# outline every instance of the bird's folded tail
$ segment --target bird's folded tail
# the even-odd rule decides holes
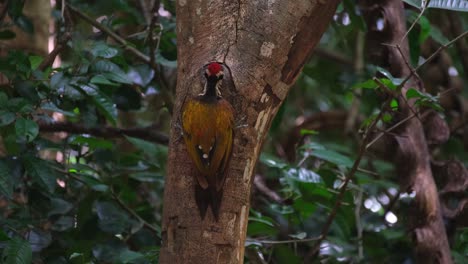
[[[223,190],[216,191],[215,187],[209,186],[206,190],[197,184],[195,184],[195,198],[199,211],[202,220],[204,219],[207,211],[208,207],[211,207],[215,220],[218,221],[219,217],[219,211],[221,204],[222,194]]]

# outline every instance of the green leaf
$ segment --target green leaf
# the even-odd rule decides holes
[[[250,217],[248,218],[249,222],[259,222],[265,224],[269,226],[274,227],[273,220],[271,218],[265,217]]]
[[[91,78],[90,83],[97,84],[106,85],[115,86],[119,86],[119,84],[112,82],[103,75],[101,74],[97,75],[96,75]]]
[[[55,215],[64,215],[68,213],[72,208],[73,210],[73,204],[72,204],[69,202],[59,198],[51,198],[50,203],[51,209],[47,214],[49,217]]]
[[[399,81],[398,82],[397,84],[393,83],[393,81],[389,79],[385,78],[380,78],[382,79],[379,79],[385,86],[391,90],[395,91],[397,89],[397,85],[401,84],[400,79],[394,78],[393,80]]]
[[[0,39],[5,40],[12,39],[16,37],[16,33],[10,30],[4,30],[0,31]]]
[[[299,259],[299,258],[289,246],[283,245],[279,245],[277,246],[276,246],[273,252],[276,262],[279,263],[298,264],[303,262]]]
[[[400,85],[402,83],[403,79],[399,78],[392,77],[394,76],[387,70],[386,69],[379,66],[377,66],[376,69],[378,72],[386,77],[386,79],[388,79],[396,86]],[[382,81],[387,84],[389,84],[385,82],[387,81]],[[383,80],[381,79],[380,79],[381,81]]]
[[[398,101],[396,99],[392,99],[390,103],[390,105],[391,109],[395,111],[396,110],[398,109],[399,105]]]
[[[324,160],[334,164],[348,168],[352,168],[353,162],[350,158],[339,153],[331,150],[321,149],[316,149],[318,150],[313,150],[310,154],[310,155]]]
[[[298,182],[298,187],[302,196],[305,201],[312,202],[326,202],[331,199],[333,195],[324,185],[315,183],[302,182]]]
[[[8,101],[8,97],[6,93],[2,92],[0,92],[0,107],[2,107],[3,108],[6,104]]]
[[[413,88],[412,88],[408,89],[408,90],[406,94],[407,99],[417,98],[421,98],[425,96],[420,92],[420,91]]]
[[[277,168],[282,169],[289,165],[287,165],[285,162],[270,154],[265,153],[261,153],[260,158],[260,162],[265,165],[272,168]]]
[[[103,201],[99,201],[94,203],[94,209],[99,219],[99,228],[103,231],[107,233],[114,234],[119,234],[129,229],[130,225],[130,219],[128,215],[122,210],[116,206],[112,203]]]
[[[158,53],[156,56],[156,61],[157,63],[170,68],[176,68],[177,66],[177,61],[172,61],[165,58],[162,54]]]
[[[46,102],[41,105],[41,109],[44,110],[61,113],[62,114],[68,117],[77,117],[78,115],[77,113],[70,111],[66,111],[57,107],[56,105],[50,102]]]
[[[410,99],[417,98],[416,102],[415,103],[416,105],[421,106],[430,107],[437,111],[442,112],[444,111],[443,107],[439,104],[439,97],[437,96],[432,96],[431,94],[425,93],[422,92],[413,88],[409,88],[406,94],[407,99]]]
[[[93,149],[101,148],[102,149],[109,149],[113,148],[113,142],[108,140],[91,137],[77,136],[77,137],[73,139],[70,143],[72,144],[76,144],[82,146],[87,146]]]
[[[133,251],[129,250],[124,250],[120,252],[118,259],[119,259],[119,263],[127,264],[131,264],[136,263],[136,261],[141,259],[144,258],[144,255],[138,252]]]
[[[109,97],[101,93],[97,96],[92,97],[93,100],[97,108],[106,118],[106,119],[114,125],[116,125],[117,111],[117,110],[114,104]]]
[[[36,138],[39,133],[39,127],[36,122],[21,117],[16,120],[15,126],[16,134],[19,140],[22,141],[30,142],[34,140]]]
[[[38,93],[36,89],[36,84],[35,84],[31,81],[21,81],[23,80],[13,83],[15,84],[14,86],[17,92],[24,98],[30,101],[31,103],[36,104],[40,102],[40,99]]]
[[[0,193],[11,199],[13,194],[13,184],[12,177],[10,169],[8,165],[4,160],[0,160]]]
[[[453,10],[457,11],[468,12],[468,1],[466,0],[431,0],[428,5],[427,7],[430,8],[435,8]],[[424,0],[402,0],[405,2],[416,7],[421,9],[423,7],[423,3],[427,3],[427,0],[423,1]]]
[[[127,76],[126,74],[122,74],[124,75],[114,72],[105,72],[107,73],[102,73],[103,76],[109,80],[110,80],[117,83],[132,84],[132,82],[128,80]]]
[[[31,20],[27,17],[23,15],[20,16],[14,19],[14,23],[25,32],[29,34],[33,34],[34,32],[34,26]]]
[[[1,242],[5,241],[9,241],[10,239],[10,237],[2,230],[0,230],[0,240]]]
[[[430,35],[432,39],[439,43],[439,44],[444,45],[448,43],[450,41],[445,36],[440,30],[438,27],[432,26],[431,29]]]
[[[29,242],[19,238],[12,238],[8,243],[5,248],[3,252],[2,263],[7,264],[32,264],[32,251]]]
[[[45,188],[47,192],[52,193],[54,192],[56,184],[56,178],[57,178],[55,174],[52,170],[47,162],[43,160],[30,155],[26,155],[23,159],[24,165],[27,172],[30,175],[34,181],[38,182],[41,186]]]
[[[102,42],[97,42],[91,49],[91,53],[96,57],[100,57],[109,59],[117,55],[118,54],[118,50],[109,46],[106,44]]]
[[[429,21],[425,16],[421,16],[419,22],[420,27],[419,38],[419,43],[422,45],[427,38],[429,37],[431,30],[431,25]]]
[[[378,85],[373,79],[369,79],[369,80],[353,85],[352,89],[362,88],[367,89],[375,89],[379,86]]]
[[[157,146],[155,143],[133,137],[125,136],[126,139],[133,145],[138,149],[142,151],[147,155],[150,157],[154,157],[157,156],[158,153]]]
[[[36,70],[41,63],[42,63],[43,59],[43,57],[34,55],[33,56],[29,56],[29,60],[31,65],[31,69],[34,70]]]
[[[287,170],[287,174],[289,177],[294,179],[298,181],[307,182],[317,183],[322,182],[320,175],[313,171],[305,168],[299,167],[297,168],[291,168]]]
[[[130,83],[132,83],[128,78],[126,73],[116,64],[106,60],[98,60],[92,67],[92,71],[97,73],[100,74],[96,76],[102,75],[105,79],[118,83],[132,84]],[[103,80],[97,80],[99,81],[106,82]],[[101,84],[105,84],[109,85],[108,83],[103,83]],[[117,84],[112,84],[115,85]]]
[[[319,132],[315,130],[301,129],[300,132],[301,136],[308,135],[318,135],[319,133]]]
[[[75,220],[74,217],[70,216],[65,216],[61,215],[55,222],[54,220],[52,227],[50,228],[54,231],[62,232],[73,228],[75,224]]]
[[[10,112],[28,113],[35,111],[32,105],[28,103],[28,101],[23,98],[19,97],[16,98],[12,98],[9,100],[8,101],[6,105],[8,110],[12,111]]]
[[[299,232],[301,233],[293,234],[289,234],[289,237],[296,239],[300,239],[301,240],[307,237],[307,233],[305,232]]]
[[[387,113],[384,113],[382,117],[382,121],[386,123],[387,123],[391,122],[393,118],[391,114]]]
[[[74,259],[78,257],[83,257],[84,254],[83,253],[79,253],[75,252],[71,254],[69,258],[70,260]]]
[[[14,113],[7,111],[0,110],[0,127],[8,125],[14,122],[16,118],[16,115]]]

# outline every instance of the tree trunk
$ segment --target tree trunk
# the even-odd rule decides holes
[[[163,243],[160,254],[160,263],[242,263],[248,218],[251,185],[254,170],[263,142],[274,116],[318,41],[330,22],[340,0],[316,1],[303,0],[291,1],[197,1],[177,0],[178,80],[174,113],[172,122],[164,200],[163,225],[162,229]],[[202,66],[211,61],[223,62],[229,70],[225,75],[222,90],[223,96],[234,106],[238,123],[244,126],[235,130],[233,153],[227,173],[219,219],[216,223],[210,209],[204,221],[199,216],[194,197],[194,174],[196,170],[180,137],[179,121],[181,108],[185,99],[202,92],[203,78]]]
[[[423,83],[414,74],[401,90],[401,95],[398,95],[399,109],[395,113],[395,123],[411,116],[416,115],[405,122],[401,126],[394,130],[395,136],[388,136],[387,139],[389,144],[385,155],[392,158],[397,169],[403,192],[412,191],[416,194],[409,216],[411,223],[410,227],[415,245],[415,256],[417,263],[452,263],[451,254],[443,222],[440,201],[430,165],[431,158],[422,121],[427,114],[423,114],[421,109],[416,108],[413,100],[406,99],[406,93],[409,88],[413,88],[424,91]],[[361,5],[364,17],[368,26],[367,44],[369,52],[369,56],[373,62],[387,68],[394,77],[405,78],[411,75],[413,70],[409,64],[409,48],[408,41],[405,37],[406,30],[406,20],[402,0],[385,0],[381,1],[361,0]],[[427,131],[441,134],[435,138],[449,138],[444,133],[449,129],[442,118],[439,122],[433,122],[445,127],[432,128]],[[397,146],[395,150],[392,146]]]

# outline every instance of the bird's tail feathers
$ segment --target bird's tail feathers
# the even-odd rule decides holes
[[[202,220],[205,218],[208,207],[211,207],[215,220],[218,221],[219,217],[219,212],[221,204],[223,189],[217,191],[215,187],[211,186],[206,189],[204,189],[196,183],[195,190],[195,198],[199,211]]]

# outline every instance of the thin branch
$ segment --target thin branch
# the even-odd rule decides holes
[[[58,41],[55,47],[41,63],[38,67],[38,68],[41,72],[47,68],[52,66],[57,56],[66,48],[66,44],[71,38],[71,34],[67,33],[65,33]]]
[[[342,201],[345,195],[348,185],[350,181],[358,170],[361,161],[367,149],[366,146],[371,134],[378,122],[382,118],[384,111],[381,109],[378,116],[373,121],[366,131],[366,132],[360,145],[358,155],[351,169],[345,178],[339,190],[339,192],[336,198],[334,207],[332,209],[322,229],[321,235],[314,245],[308,253],[305,259],[305,263],[309,263],[311,258],[318,253],[321,243],[327,236],[331,226],[340,206],[342,205]],[[389,103],[390,99],[387,99],[382,106],[382,108],[386,106]]]
[[[420,69],[426,64],[433,59],[442,51],[450,46],[459,40],[463,38],[468,36],[468,31],[465,31],[465,32],[461,34],[447,43],[441,46],[433,53],[421,64],[416,67],[402,82],[399,86],[399,88],[401,88],[410,80],[413,75],[413,72],[417,72]]]
[[[284,204],[284,199],[277,193],[273,190],[270,189],[266,184],[262,176],[257,174],[254,179],[254,186],[255,186],[257,190],[267,197],[268,199],[272,201],[280,204]]]
[[[468,54],[468,44],[465,38],[464,40],[460,41],[457,42],[455,46],[461,59],[461,63],[463,67],[466,76],[467,73],[468,75],[468,56],[465,55]],[[463,24],[459,14],[455,12],[452,13],[447,13],[450,15],[449,22],[451,30],[453,34],[453,36],[457,36],[463,33]]]
[[[160,232],[161,234],[161,229],[158,227],[154,226],[150,224],[136,213],[133,209],[129,207],[112,191],[112,195],[114,199],[120,206],[134,217],[143,224],[144,227],[152,231],[159,236]]]
[[[280,244],[299,243],[303,243],[316,241],[321,239],[321,236],[317,236],[319,237],[315,237],[302,239],[281,240],[264,240],[250,239],[246,239],[246,242],[252,243],[271,244]]]
[[[354,62],[353,67],[357,76],[361,77],[363,72],[365,62],[364,61],[364,46],[365,48],[364,40],[365,40],[363,31],[359,30],[356,37],[355,51]],[[361,105],[361,101],[362,89],[360,88],[355,90],[356,96],[353,97],[352,103],[347,117],[345,123],[345,131],[348,135],[354,128],[357,120],[359,116],[359,110]]]
[[[419,21],[423,15],[425,11],[429,1],[427,1],[426,5],[422,7],[421,11],[418,15],[418,16],[407,31],[405,32],[404,36],[400,39],[400,43],[397,45],[401,45],[406,38],[410,32]]]
[[[398,190],[398,192],[393,197],[389,194],[387,194],[391,199],[384,211],[383,217],[384,216],[391,211],[396,204],[400,197],[401,191],[402,190]]]
[[[402,125],[409,120],[415,117],[417,115],[413,114],[403,119],[391,127],[387,129],[383,132],[382,132],[377,136],[369,143],[366,145],[366,149],[370,148],[373,144],[377,142],[383,135],[387,134],[391,131]]]
[[[159,1],[155,1],[155,2],[152,7],[150,12],[151,16],[151,19],[149,24],[148,39],[149,46],[150,60],[150,64],[152,65],[156,65],[155,59],[157,50],[158,50],[162,32],[162,26],[159,22],[159,17],[157,11],[159,7],[160,3]],[[157,25],[159,27],[159,31],[156,36],[154,32],[156,28]]]
[[[93,26],[106,34],[113,39],[118,43],[124,46],[125,49],[133,54],[137,58],[143,62],[149,65],[153,70],[157,71],[157,65],[151,62],[151,60],[148,56],[136,49],[128,42],[117,34],[105,26],[96,21],[80,11],[72,5],[67,4],[68,9],[73,13],[87,22]]]
[[[359,263],[364,257],[363,248],[362,234],[363,236],[363,230],[361,222],[361,209],[363,197],[363,189],[359,187],[357,198],[356,196],[355,203],[355,217],[357,234],[358,248],[358,259]]]
[[[9,4],[9,0],[6,0],[4,4],[3,3],[3,8],[0,13],[0,22],[2,22],[6,16],[8,10]]]
[[[88,134],[93,135],[98,137],[109,138],[113,138],[127,136],[134,137],[164,145],[167,145],[169,140],[167,135],[159,132],[155,131],[155,127],[130,128],[128,129],[109,127],[104,126],[100,127],[86,127],[78,124],[67,122],[59,122],[50,124],[40,123],[39,126],[41,132],[65,132],[77,134]]]

